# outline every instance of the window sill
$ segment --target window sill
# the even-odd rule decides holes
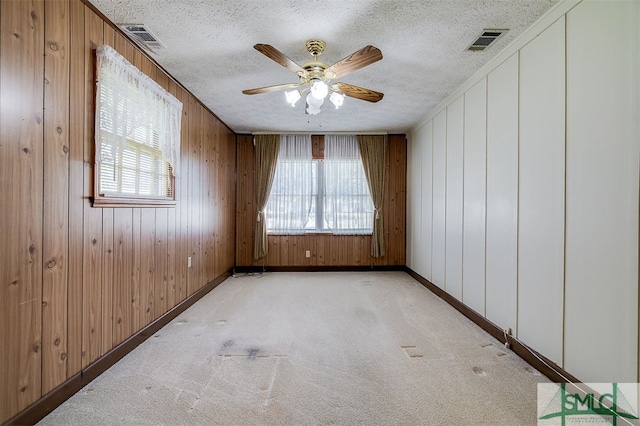
[[[92,207],[103,208],[133,207],[148,208],[175,208],[176,200],[166,199],[140,198],[110,197],[94,197],[91,199]]]

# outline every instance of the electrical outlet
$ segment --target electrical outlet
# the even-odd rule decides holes
[[[310,255],[310,250],[306,250],[306,254],[305,252],[306,258],[310,258],[311,254]]]
[[[187,262],[187,267],[190,268],[191,268],[192,264],[192,258],[190,257],[188,257]]]

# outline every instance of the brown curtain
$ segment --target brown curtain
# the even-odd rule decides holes
[[[268,251],[266,228],[266,223],[264,211],[269,197],[275,173],[280,143],[280,135],[273,135],[255,135],[255,162],[256,184],[256,203],[257,213],[255,229],[254,246],[254,258],[258,259],[266,255]]]
[[[358,143],[366,177],[373,201],[374,207],[373,233],[372,238],[371,255],[376,258],[385,256],[384,233],[382,215],[386,162],[386,136],[382,135],[358,135]]]

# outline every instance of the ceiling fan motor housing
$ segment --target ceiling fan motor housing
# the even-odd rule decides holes
[[[309,40],[306,42],[306,46],[307,50],[311,55],[315,57],[316,56],[322,54],[326,46],[326,43],[322,40],[312,39],[314,40]]]

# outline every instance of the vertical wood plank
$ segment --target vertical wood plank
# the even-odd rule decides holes
[[[166,256],[167,260],[167,270],[166,274],[167,278],[167,294],[166,298],[167,302],[167,310],[172,308],[177,304],[176,267],[176,255],[177,251],[176,238],[176,208],[171,208],[167,210],[167,236],[166,234],[167,248]]]
[[[228,224],[225,228],[227,232],[227,237],[224,244],[224,251],[226,254],[226,261],[223,273],[229,270],[236,265],[235,249],[236,239],[236,217],[235,213],[237,196],[236,191],[237,160],[236,149],[236,136],[220,122],[220,126],[225,134],[225,142],[227,149],[221,157],[220,161],[228,166],[225,178],[219,178],[218,182],[227,182],[225,193],[227,197],[227,207],[224,215],[228,220]],[[234,248],[234,251],[229,250],[230,246]]]
[[[168,305],[170,308],[174,306],[181,300],[180,293],[180,275],[181,243],[181,229],[180,224],[181,204],[180,200],[182,196],[180,178],[174,179],[174,188],[176,200],[176,204],[175,208],[169,210],[168,215],[167,242],[168,240]],[[168,91],[180,100],[179,92],[181,91],[173,80],[169,80],[168,85]]]
[[[114,246],[115,250],[114,261],[113,311],[113,346],[119,344],[131,335],[133,331],[131,328],[132,321],[131,316],[131,289],[133,246],[133,210],[130,208],[118,208],[114,210]]]
[[[407,167],[407,144],[406,135],[390,135],[390,141],[392,154],[389,174],[394,177],[393,184],[394,189],[389,199],[390,204],[393,208],[394,214],[393,219],[389,218],[389,226],[387,227],[394,236],[390,238],[391,264],[404,266],[406,262],[406,217],[407,177],[406,173]]]
[[[201,250],[203,266],[202,269],[203,275],[201,280],[201,284],[208,282],[213,272],[215,265],[215,253],[213,247],[213,243],[215,228],[215,224],[213,220],[213,215],[214,195],[217,191],[211,185],[212,157],[213,149],[211,127],[211,122],[204,108],[200,108],[201,122],[203,127],[202,131],[201,160],[202,167],[201,172],[200,182],[202,190],[201,221],[202,230],[201,231],[202,245]]]
[[[190,295],[200,288],[201,284],[202,269],[203,265],[201,253],[201,228],[200,223],[202,202],[201,201],[201,186],[194,183],[200,181],[201,177],[201,165],[202,127],[200,110],[201,106],[190,96],[189,103],[190,116],[189,120],[190,130],[190,149],[191,155],[189,169],[191,184],[189,188],[191,196],[189,201],[190,221],[190,255],[192,258],[192,266],[189,270],[188,281],[188,295]]]
[[[82,367],[84,368],[99,357],[102,352],[100,331],[102,327],[102,300],[102,209],[93,209],[88,201],[93,194],[94,170],[94,148],[95,98],[95,48],[103,42],[103,20],[88,8],[85,8],[85,41],[84,48],[85,54],[84,81],[85,85],[84,108],[84,166],[83,186],[85,202],[83,204],[83,288],[82,292],[83,302],[83,316]]]
[[[84,164],[84,126],[85,84],[84,71],[85,63],[84,6],[79,0],[70,1],[70,23],[71,29],[69,53],[70,66],[69,70],[70,82],[75,83],[69,85],[69,97],[70,101],[69,116],[69,197],[69,247],[68,298],[68,344],[67,377],[70,377],[80,371],[82,364],[82,317],[83,240],[83,211],[85,202],[83,184]]]
[[[154,293],[155,263],[156,259],[155,250],[155,233],[156,209],[149,209],[145,208],[141,209],[140,240],[141,259],[140,262],[140,295],[139,324],[143,326],[150,323],[154,317]]]
[[[253,220],[255,220],[254,191],[254,168],[253,164],[254,160],[252,139],[252,135],[239,135],[237,138],[237,184],[236,221],[236,261],[237,265],[245,266],[253,264],[253,235],[254,229]]]
[[[113,292],[114,270],[114,208],[103,208],[102,227],[103,248],[102,259],[102,292],[101,296],[102,308],[101,349],[101,355],[107,353],[113,346]]]
[[[132,330],[135,331],[139,330],[143,327],[141,311],[141,288],[142,266],[143,252],[146,257],[148,255],[142,251],[142,239],[141,222],[142,212],[143,208],[133,208],[132,231],[132,242],[133,246],[132,265],[131,296],[131,312]]]
[[[45,211],[43,227],[44,231],[43,249],[42,334],[42,393],[45,394],[64,381],[67,376],[67,302],[69,233],[69,195],[68,191],[69,177],[69,2],[56,0],[45,2],[45,67],[44,104],[45,108],[44,127],[44,204]]]
[[[176,234],[177,238],[178,253],[177,266],[177,300],[184,300],[187,296],[187,286],[188,276],[187,259],[190,255],[189,244],[190,239],[189,224],[189,179],[190,175],[189,168],[190,161],[189,124],[189,94],[185,91],[179,88],[177,97],[182,103],[181,138],[181,144],[180,151],[181,155],[180,164],[180,173],[176,180],[176,192],[177,203],[176,207],[178,215],[177,220],[177,228],[180,232]]]
[[[153,301],[154,311],[153,319],[157,318],[167,311],[167,208],[159,208],[155,210],[155,245],[154,250],[155,256],[153,280]]]
[[[3,263],[0,273],[0,337],[4,347],[0,352],[0,388],[4,395],[0,402],[0,423],[15,414],[36,400],[41,394],[41,337],[43,249],[42,245],[43,183],[43,58],[44,35],[43,22],[44,5],[41,1],[26,2],[1,2],[0,7],[0,92],[2,97],[0,147],[0,233],[3,237],[0,252]]]

